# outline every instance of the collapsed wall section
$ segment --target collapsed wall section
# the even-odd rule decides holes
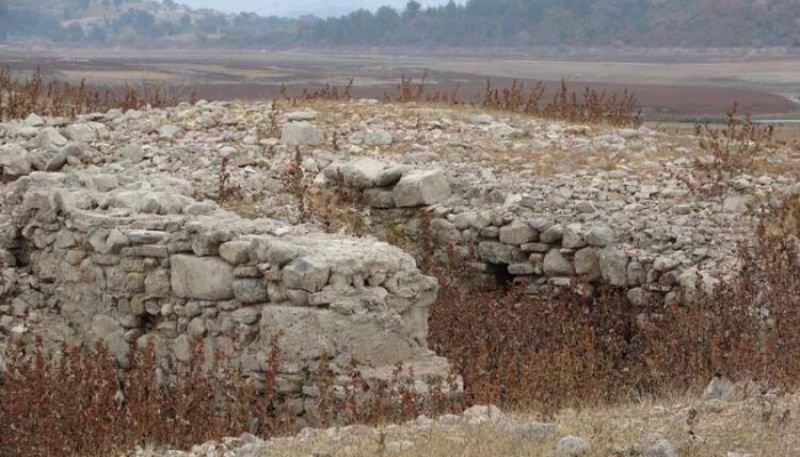
[[[701,217],[691,214],[698,209],[686,204],[677,204],[670,208],[669,200],[661,201],[651,200],[652,190],[636,188],[629,196],[620,191],[617,200],[604,202],[578,201],[574,208],[558,203],[569,199],[546,193],[523,193],[513,187],[504,191],[490,186],[476,186],[474,182],[440,169],[414,170],[368,158],[333,163],[321,172],[319,181],[323,186],[343,188],[361,195],[356,199],[371,208],[371,221],[389,231],[401,230],[419,241],[423,229],[428,231],[433,250],[440,254],[460,253],[459,262],[466,262],[488,288],[514,283],[524,285],[531,294],[547,294],[562,288],[575,288],[588,295],[601,286],[622,289],[633,304],[643,305],[658,301],[670,304],[689,298],[699,283],[710,292],[720,280],[713,276],[722,270],[720,260],[736,258],[712,240],[715,228]],[[716,218],[741,218],[740,214],[719,213]],[[644,208],[640,221],[634,220],[637,208]],[[611,209],[607,212],[601,210],[600,203]],[[661,226],[660,218],[670,221]],[[493,192],[503,197],[498,201]]]

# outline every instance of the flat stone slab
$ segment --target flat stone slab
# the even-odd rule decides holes
[[[173,291],[177,297],[212,301],[234,299],[233,283],[234,279],[232,266],[218,258],[209,258],[186,255],[173,255],[170,260],[171,270],[171,283]]]
[[[444,201],[451,195],[452,191],[449,183],[443,171],[441,170],[428,170],[426,171],[416,171],[409,173],[402,177],[394,189],[394,199],[397,207],[413,207],[431,205]]]

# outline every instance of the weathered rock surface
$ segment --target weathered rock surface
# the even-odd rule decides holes
[[[448,181],[444,173],[440,170],[432,170],[430,171],[419,171],[404,175],[397,184],[394,189],[394,198],[395,204],[399,207],[412,207],[430,205],[441,202],[449,197],[451,193],[451,189]]]
[[[186,255],[175,255],[170,258],[171,284],[176,297],[213,301],[227,300],[234,298],[233,287],[233,267],[222,259],[197,257]]]
[[[196,215],[189,209],[198,206],[185,182],[154,173],[145,182],[121,172],[114,175],[89,170],[66,173],[33,172],[8,185],[6,197],[10,203],[1,219],[3,247],[12,251],[25,249],[31,260],[25,267],[15,270],[9,297],[38,297],[16,301],[2,321],[22,332],[18,339],[42,334],[47,344],[104,341],[120,363],[125,364],[130,341],[143,346],[149,338],[156,338],[160,363],[165,369],[175,363],[187,363],[194,339],[202,339],[205,347],[242,361],[246,375],[262,380],[265,366],[250,361],[261,360],[273,337],[279,336],[285,362],[295,367],[311,367],[324,353],[335,356],[334,371],[343,374],[351,360],[358,360],[365,379],[389,380],[398,362],[415,368],[421,379],[447,374],[449,364],[426,348],[428,310],[437,295],[438,283],[418,270],[413,258],[398,248],[374,240],[322,233],[306,226],[294,226],[272,219],[245,219],[212,205]],[[299,416],[317,413],[303,408],[303,389],[284,392],[297,398]],[[314,384],[313,378],[303,377],[293,382]]]
[[[282,143],[288,146],[295,146],[318,145],[324,141],[324,137],[321,131],[315,126],[309,122],[303,121],[298,122],[291,122],[284,125],[281,137]]]

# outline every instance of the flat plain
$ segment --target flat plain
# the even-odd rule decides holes
[[[427,91],[457,94],[462,101],[480,101],[489,79],[495,87],[509,86],[515,79],[529,86],[541,81],[549,91],[557,87],[562,79],[579,94],[587,85],[599,91],[619,93],[626,89],[636,95],[646,117],[650,120],[682,120],[721,115],[735,102],[739,102],[740,110],[761,118],[795,120],[800,118],[800,56],[777,51],[755,53],[749,52],[676,50],[672,52],[643,50],[627,52],[616,51],[445,49],[310,49],[270,50],[180,49],[56,48],[47,46],[15,44],[0,46],[0,65],[24,74],[38,68],[48,77],[100,87],[116,87],[124,85],[159,84],[207,99],[249,99],[270,98],[281,93],[296,94],[326,85],[345,86],[352,79],[354,96],[380,98],[395,87],[403,76],[419,79],[425,73]]]

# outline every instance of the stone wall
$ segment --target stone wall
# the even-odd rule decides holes
[[[332,357],[334,373],[342,373],[354,358],[371,375],[387,375],[397,363],[412,365],[419,376],[447,374],[447,363],[426,348],[428,310],[437,295],[437,281],[420,273],[413,258],[399,249],[378,241],[317,233],[268,219],[247,220],[217,208],[215,203],[195,201],[184,182],[163,178],[145,183],[119,175],[83,172],[70,174],[36,172],[18,180],[7,199],[3,227],[4,256],[12,266],[6,290],[12,294],[0,308],[0,325],[14,337],[21,338],[39,333],[51,344],[105,342],[124,368],[129,345],[143,346],[153,338],[163,364],[188,362],[193,342],[200,338],[209,354],[216,349],[235,360],[247,374],[260,375],[266,368],[270,339],[278,333],[285,363],[279,384],[283,393],[295,398],[293,409],[299,416],[312,406],[303,395],[313,380],[315,362],[324,355]]]
[[[531,294],[547,294],[559,288],[572,287],[589,294],[600,285],[622,288],[632,303],[642,305],[657,300],[674,304],[696,288],[698,276],[708,291],[719,282],[706,271],[710,260],[703,233],[671,234],[672,229],[682,230],[683,226],[663,227],[657,233],[649,229],[640,231],[615,229],[608,220],[580,217],[597,210],[591,203],[585,202],[586,209],[570,212],[555,209],[539,211],[525,207],[526,202],[551,200],[551,195],[518,196],[511,202],[499,202],[494,205],[478,204],[475,209],[463,204],[465,197],[476,191],[471,182],[451,183],[446,172],[439,169],[417,170],[367,158],[354,161],[334,162],[322,171],[320,184],[344,186],[361,194],[361,201],[371,208],[372,219],[385,230],[400,227],[413,238],[419,236],[422,210],[431,212],[430,229],[437,253],[442,254],[454,247],[484,281],[487,287],[495,287],[504,283],[524,284]],[[686,219],[684,210],[672,220]]]

